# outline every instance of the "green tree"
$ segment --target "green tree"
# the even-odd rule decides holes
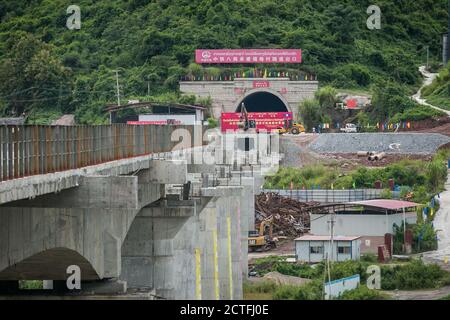
[[[315,100],[306,100],[301,103],[299,110],[299,115],[303,121],[303,123],[305,126],[307,130],[312,130],[312,128],[316,126],[320,122],[321,118],[321,110],[319,101]]]
[[[50,45],[46,44],[31,34],[27,34],[19,39],[11,48],[6,58],[1,61],[0,66],[0,94],[6,96],[7,112],[14,115],[18,115],[33,108],[40,108],[48,106],[49,102],[62,108],[66,101],[67,92],[70,87],[69,70],[63,66],[61,62],[53,52],[54,48]]]
[[[330,86],[326,86],[322,88],[321,88],[315,93],[315,97],[318,102],[323,109],[331,109],[335,107],[337,91],[336,89]]]
[[[427,167],[427,178],[428,184],[430,188],[433,193],[436,193],[442,189],[443,185],[447,178],[447,169],[445,165],[441,162],[437,160],[434,160],[429,163]]]
[[[372,107],[369,109],[369,113],[373,119],[383,121],[393,116],[397,113],[400,113],[407,109],[416,107],[416,103],[409,98],[407,90],[403,87],[396,83],[391,81],[381,81],[374,86],[373,91]]]

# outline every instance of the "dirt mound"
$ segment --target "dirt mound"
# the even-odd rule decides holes
[[[76,124],[75,121],[75,116],[70,114],[66,114],[52,122],[52,125],[67,126],[72,126]]]
[[[365,157],[358,157],[357,154],[349,154],[351,153],[343,154],[338,154],[326,154],[322,155],[330,159],[336,160],[341,168],[350,171],[360,166],[371,167],[384,167],[390,164],[403,160],[418,160],[431,161],[434,155],[425,155],[403,154],[387,154],[386,157],[381,160],[377,161],[370,161]]]
[[[278,285],[285,285],[302,286],[312,281],[309,279],[292,276],[286,275],[284,275],[278,272],[270,272],[265,275],[264,275],[263,279],[266,280],[275,282]]]
[[[430,128],[424,129],[418,132],[440,133],[449,136],[450,136],[450,120],[449,122],[442,125]]]

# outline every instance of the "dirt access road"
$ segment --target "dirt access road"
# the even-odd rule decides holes
[[[254,252],[248,253],[248,261],[250,261],[254,259],[258,259],[267,257],[272,256],[290,256],[295,255],[295,247],[294,240],[285,240],[277,244],[277,248],[268,251],[262,252]]]
[[[427,262],[436,263],[442,266],[446,270],[450,271],[450,202],[450,172],[449,172],[447,181],[445,187],[446,191],[442,192],[440,195],[440,208],[436,215],[434,219],[434,227],[437,231],[438,239],[438,250],[429,252],[423,254],[423,260]],[[447,263],[444,262],[447,260]]]
[[[438,249],[435,251],[428,252],[422,254],[422,259],[428,263],[436,263],[444,269],[450,271],[450,267],[449,263],[445,263],[445,259],[450,259],[450,171],[446,185],[445,184],[446,191],[440,194],[440,208],[435,217],[434,222],[434,226],[438,234]],[[404,300],[430,300],[439,299],[448,295],[450,295],[450,285],[442,288],[431,290],[400,291],[386,291],[393,299]]]
[[[435,73],[431,73],[427,71],[425,66],[421,66],[419,69],[424,78],[423,84],[422,86],[417,93],[412,96],[412,99],[418,103],[422,105],[428,106],[435,109],[443,112],[450,116],[450,111],[448,110],[442,109],[438,107],[432,105],[426,102],[426,99],[421,98],[421,93],[423,89],[423,88],[431,84],[437,76],[439,74]]]
[[[445,297],[450,294],[450,286],[446,286],[438,289],[430,290],[426,290],[404,291],[399,290],[397,291],[381,291],[385,293],[395,300],[436,300]]]

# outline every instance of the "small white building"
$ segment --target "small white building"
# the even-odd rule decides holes
[[[360,260],[360,237],[354,236],[333,236],[333,247],[331,248],[331,236],[305,235],[295,240],[295,249],[297,261],[302,261],[310,263],[315,263],[320,262],[328,257],[333,261]]]
[[[329,235],[331,231],[330,228],[331,213],[334,213],[334,234],[345,236],[360,236],[361,244],[361,253],[367,253],[378,254],[378,246],[385,245],[385,234],[394,234],[394,225],[400,226],[405,222],[408,224],[414,224],[417,220],[417,215],[415,210],[418,204],[413,202],[385,199],[379,199],[375,200],[371,200],[338,204],[331,204],[321,207],[329,210],[330,214],[323,214],[323,212],[311,213],[311,227],[310,232],[315,235]]]

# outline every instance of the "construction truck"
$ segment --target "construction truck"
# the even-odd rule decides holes
[[[250,252],[257,251],[266,251],[272,249],[276,247],[276,243],[273,239],[273,217],[271,217],[262,221],[259,226],[259,231],[249,231],[248,244],[249,250]],[[268,229],[268,232],[265,230]]]
[[[279,134],[283,134],[288,133],[295,135],[306,132],[305,131],[305,129],[303,125],[294,121],[290,119],[289,120],[285,120],[284,123],[283,128],[279,128],[278,130]]]

